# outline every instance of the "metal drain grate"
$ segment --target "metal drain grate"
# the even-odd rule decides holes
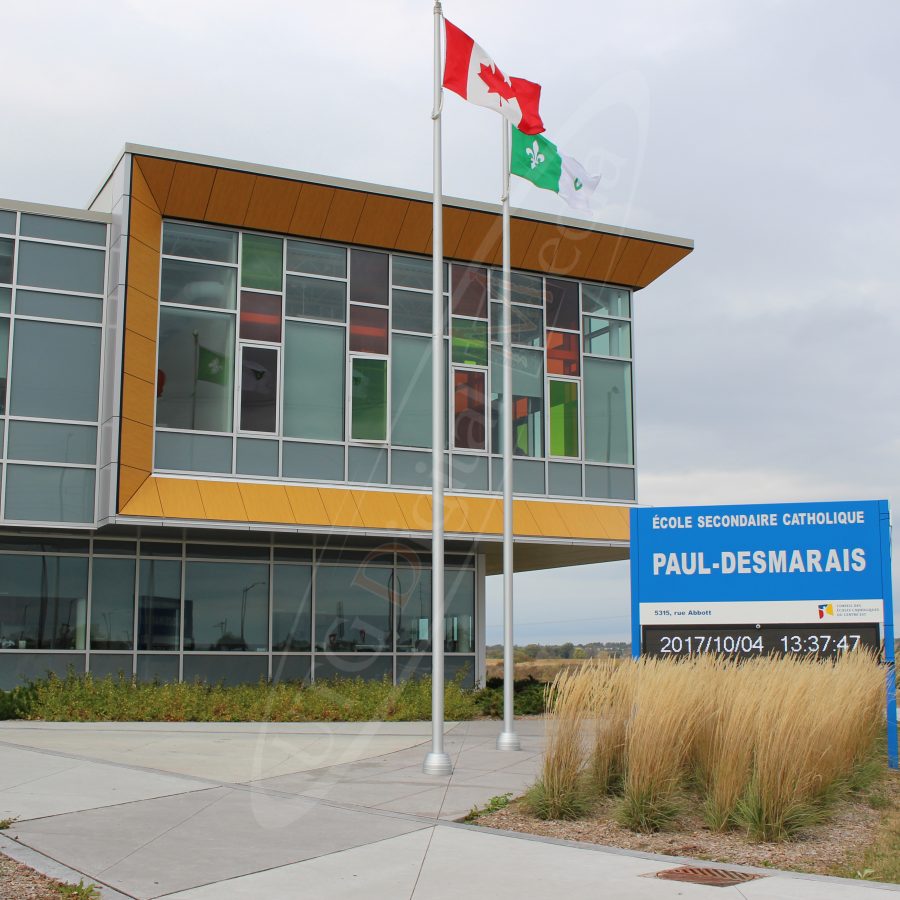
[[[731,886],[747,882],[764,877],[763,875],[710,867],[681,866],[655,873],[655,877],[661,879],[712,886]]]

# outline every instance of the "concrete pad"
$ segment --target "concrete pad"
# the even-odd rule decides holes
[[[151,772],[138,772],[126,768],[53,756],[37,751],[0,746],[0,818],[13,817],[24,820],[57,815],[204,789],[209,786],[201,781]]]
[[[422,823],[387,815],[339,809],[300,798],[274,796],[264,793],[223,787],[185,795],[26,823],[18,832],[19,841],[138,898],[149,898],[304,860],[422,829]]]
[[[303,862],[170,895],[166,900],[258,900],[262,898],[320,897],[330,900],[358,900],[361,896],[371,900],[394,900],[411,897],[433,829],[427,828],[409,834]]]

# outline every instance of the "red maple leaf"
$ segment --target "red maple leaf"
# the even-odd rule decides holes
[[[497,66],[489,66],[482,63],[480,67],[479,77],[485,84],[488,88],[488,93],[497,93],[502,100],[508,101],[515,98],[516,94],[515,90],[510,82]]]

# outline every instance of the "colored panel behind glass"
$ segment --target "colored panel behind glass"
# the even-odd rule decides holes
[[[452,361],[458,364],[486,366],[488,358],[488,333],[487,322],[476,321],[467,319],[453,318],[452,323]]]
[[[254,288],[281,292],[283,279],[283,241],[279,238],[244,233],[242,236],[241,287]]]
[[[579,453],[578,398],[578,383],[549,380],[550,406],[550,452],[552,456],[569,457],[577,457]]]
[[[388,310],[373,307],[351,304],[350,311],[350,351],[386,355],[388,351]]]
[[[543,307],[543,283],[541,277],[511,271],[510,285],[511,303],[524,303],[536,306]],[[490,285],[490,295],[493,300],[502,300],[501,294],[502,284],[502,272],[498,270],[491,270]]]
[[[547,278],[546,283],[546,303],[547,323],[548,327],[567,329],[575,331],[579,331],[579,286],[576,282]]]
[[[580,375],[580,342],[577,334],[558,332],[547,330],[547,365],[548,373],[561,375],[576,376]]]
[[[485,373],[478,371],[464,371],[456,370],[454,374],[454,409],[455,413],[454,446],[460,449],[485,450]]]
[[[240,338],[244,340],[273,342],[280,343],[282,323],[281,296],[242,291],[241,296],[240,319]]]
[[[483,318],[487,318],[487,270],[479,267],[457,264],[453,264],[451,271],[451,294],[452,310],[454,314]]]
[[[351,438],[357,440],[385,441],[387,436],[387,360],[354,358],[352,364]]]
[[[350,257],[350,300],[387,305],[389,296],[389,258],[387,254],[373,251],[352,249]]]

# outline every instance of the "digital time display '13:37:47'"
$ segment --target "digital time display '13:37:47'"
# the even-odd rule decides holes
[[[642,626],[642,653],[650,655],[664,657],[709,653],[747,657],[771,654],[788,654],[822,656],[832,656],[858,649],[865,648],[877,654],[881,649],[880,626],[876,623],[812,625],[808,624],[693,626],[668,627],[664,626]]]

